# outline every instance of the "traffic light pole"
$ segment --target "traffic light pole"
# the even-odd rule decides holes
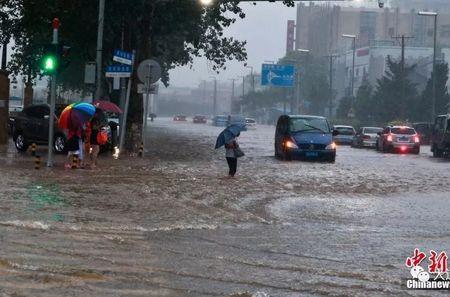
[[[53,150],[54,134],[55,112],[56,90],[56,71],[53,71],[51,78],[50,101],[49,129],[48,146],[48,150],[47,167],[53,167]],[[58,37],[59,19],[54,17],[52,24],[53,28],[53,39],[52,44],[56,49],[58,42]]]

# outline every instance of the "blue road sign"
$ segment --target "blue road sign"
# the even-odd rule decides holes
[[[107,66],[105,70],[106,74],[104,75],[107,77],[130,77],[131,73],[131,66],[127,65],[110,65],[112,66]]]
[[[113,57],[113,61],[115,61],[124,64],[131,65],[133,56],[132,53],[127,52],[117,49],[114,52]]]
[[[295,78],[295,67],[292,65],[267,64],[266,64],[262,64],[261,81],[261,85],[284,87],[293,87]]]

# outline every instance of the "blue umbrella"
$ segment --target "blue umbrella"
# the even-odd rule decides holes
[[[217,138],[216,142],[215,149],[217,149],[229,142],[239,134],[240,132],[245,130],[245,126],[241,125],[232,125],[230,126],[229,126],[221,132]]]

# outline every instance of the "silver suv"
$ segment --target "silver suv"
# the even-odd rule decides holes
[[[419,154],[420,150],[420,139],[417,133],[414,128],[409,127],[405,126],[389,126],[385,128],[384,127],[383,131],[378,133],[379,136],[377,142],[377,150],[384,152],[393,152],[408,153]]]

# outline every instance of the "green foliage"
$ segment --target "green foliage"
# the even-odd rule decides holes
[[[368,80],[366,76],[364,76],[360,87],[357,92],[356,99],[354,105],[355,115],[358,120],[365,122],[371,122],[376,116],[374,105],[373,88]]]
[[[447,63],[441,63],[436,65],[436,111],[435,109],[437,115],[447,113],[447,106],[450,102],[450,95],[448,94],[447,83],[449,76],[449,68]],[[423,91],[416,105],[416,119],[420,121],[428,121],[432,118],[431,111],[433,94],[432,85],[432,79],[435,73],[432,73],[431,76],[427,82],[426,88]]]
[[[375,119],[382,122],[387,122],[396,119],[411,119],[414,115],[414,104],[416,101],[418,96],[415,84],[414,84],[407,78],[413,71],[416,65],[402,67],[401,62],[397,62],[388,57],[387,62],[388,69],[383,77],[377,81],[377,86],[374,95],[373,102],[373,108],[375,112]]]
[[[300,73],[300,93],[302,98],[310,103],[308,113],[319,115],[324,115],[329,103],[329,83],[328,79],[329,71],[327,58],[321,57],[317,57],[310,53],[294,51],[289,53],[278,62],[281,64],[293,64]]]
[[[336,117],[339,119],[347,119],[348,117],[348,115],[352,105],[352,97],[348,96],[341,98],[338,107],[336,111]]]
[[[277,88],[271,88],[263,91],[255,92],[251,92],[245,95],[242,101],[243,108],[244,112],[246,112],[250,114],[254,111],[264,108],[268,108],[272,107],[276,104],[286,102],[286,98],[285,89]]]

